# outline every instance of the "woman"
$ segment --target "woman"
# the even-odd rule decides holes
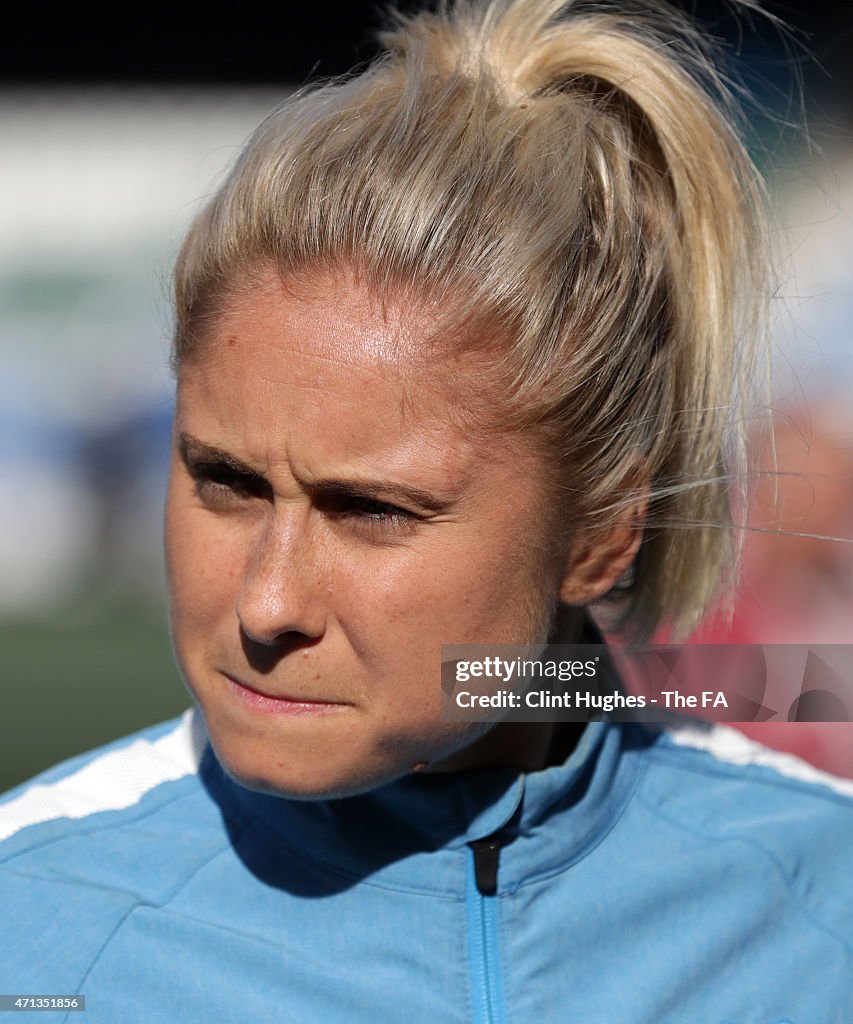
[[[699,79],[714,79],[694,35],[671,19],[600,13],[550,0],[474,0],[396,21],[383,58],[358,76],[300,93],[261,125],[190,231],[176,264],[176,418],[165,532],[175,653],[199,711],[61,767],[3,804],[2,891],[8,915],[3,991],[83,994],[96,1021],[745,1021],[852,1020],[850,896],[845,862],[853,827],[848,787],[715,729],[644,730],[595,721],[579,732],[553,723],[451,723],[440,716],[440,644],[598,641],[588,606],[611,597],[623,632],[642,638],[663,622],[684,630],[725,582],[735,549],[730,494],[761,279],[760,187],[743,148]]]

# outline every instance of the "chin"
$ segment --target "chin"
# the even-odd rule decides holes
[[[242,787],[262,794],[294,800],[307,801],[337,799],[360,795],[392,781],[408,772],[409,768],[388,766],[366,771],[364,765],[330,765],[328,760],[319,756],[317,765],[301,763],[298,769],[289,770],[285,765],[266,766],[245,755],[232,757],[227,750],[221,750],[214,741],[213,746],[220,764],[231,779]]]

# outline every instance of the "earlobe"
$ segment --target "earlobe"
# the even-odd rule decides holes
[[[616,522],[609,527],[601,530],[590,529],[577,537],[570,553],[566,572],[560,590],[561,601],[569,605],[585,605],[600,598],[609,591],[629,568],[637,554],[643,537],[648,502],[647,495],[625,508]]]

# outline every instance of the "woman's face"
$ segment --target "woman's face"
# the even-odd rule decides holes
[[[166,526],[173,640],[182,672],[203,712],[215,750],[229,773],[250,787],[302,798],[361,792],[420,766],[478,767],[500,757],[483,726],[441,721],[440,647],[444,643],[544,640],[556,604],[566,556],[550,533],[541,460],[518,436],[489,436],[471,427],[469,411],[489,397],[465,381],[472,365],[423,356],[430,326],[424,316],[378,305],[355,283],[339,279],[292,294],[272,272],[235,296],[180,372]]]

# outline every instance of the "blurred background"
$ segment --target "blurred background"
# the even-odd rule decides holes
[[[182,711],[190,703],[172,664],[166,625],[160,533],[173,388],[168,368],[170,267],[187,223],[257,121],[295,86],[314,77],[337,74],[372,56],[379,17],[372,3],[319,1],[262,9],[242,4],[220,20],[174,4],[168,11],[128,4],[98,17],[69,8],[20,5],[5,13],[0,52],[0,792],[64,757]],[[755,103],[747,112],[750,141],[776,201],[780,283],[773,319],[775,384],[772,407],[779,475],[757,486],[746,550],[744,588],[732,623],[706,622],[696,639],[815,644],[853,642],[853,136],[853,13],[849,4],[814,1],[800,7],[768,2],[765,8],[790,26],[788,34],[758,15],[737,21],[724,2],[679,3],[698,17],[702,31],[725,40]],[[771,724],[746,730],[839,773],[853,775],[853,725]],[[768,451],[766,432],[756,427],[755,451]]]

